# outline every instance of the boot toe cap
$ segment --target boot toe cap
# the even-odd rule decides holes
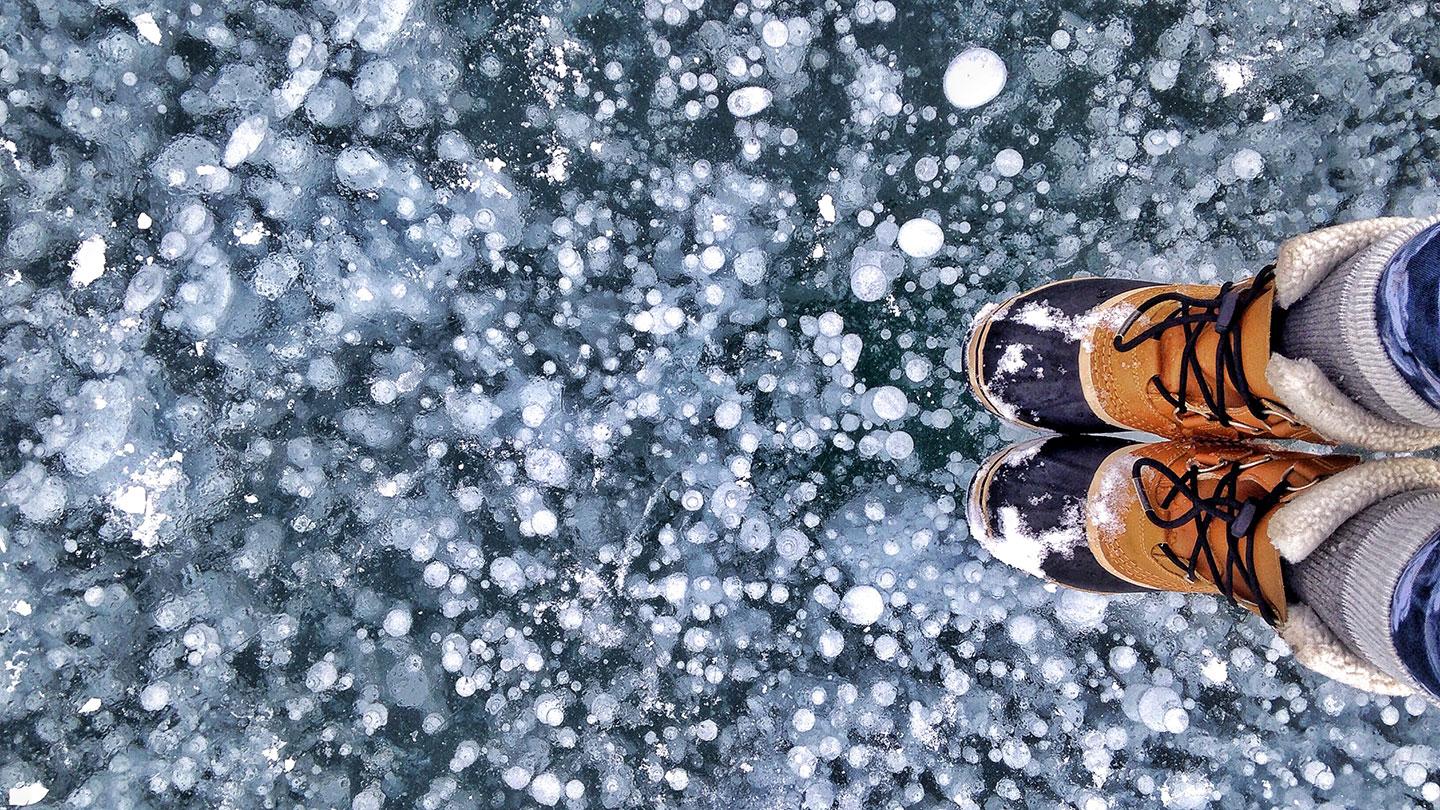
[[[976,397],[987,410],[1021,427],[1066,433],[1110,432],[1118,429],[1098,416],[1088,403],[1082,382],[1080,352],[1091,315],[1097,307],[1119,294],[1151,284],[1123,279],[1081,278],[1052,283],[1021,294],[977,317],[970,335],[967,355],[969,380]]]
[[[1013,445],[992,456],[977,472],[970,489],[966,511],[971,533],[993,557],[1012,566],[1062,585],[1100,593],[1120,593],[1148,590],[1114,576],[1095,559],[1086,538],[1086,502],[1091,482],[1106,457],[1131,443],[1115,437],[1053,436]]]

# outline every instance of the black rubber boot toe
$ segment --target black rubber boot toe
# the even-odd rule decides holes
[[[1133,443],[1119,438],[1094,436],[1051,436],[1013,445],[994,455],[981,466],[971,484],[967,508],[971,533],[995,559],[1065,586],[1101,593],[1135,592],[1149,590],[1114,576],[1095,559],[1088,545],[1085,528],[1087,495],[1098,468],[1112,453]]]
[[[987,410],[1020,427],[1067,433],[1113,432],[1119,429],[1099,418],[1088,404],[1081,384],[1080,353],[1088,313],[1118,294],[1154,284],[1137,280],[1083,278],[1056,282],[1025,292],[976,318],[967,347],[968,377],[976,397]]]

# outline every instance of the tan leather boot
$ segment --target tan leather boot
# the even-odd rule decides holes
[[[1278,626],[1286,620],[1287,591],[1279,553],[1268,532],[1274,511],[1319,481],[1358,462],[1354,457],[1291,452],[1260,445],[1186,441],[1134,444],[1107,437],[1050,437],[1008,448],[984,464],[971,487],[968,512],[972,532],[995,558],[1063,585],[1103,592],[1152,590],[1220,595]]]
[[[1378,450],[1411,450],[1440,445],[1440,430],[1397,422],[1351,399],[1310,360],[1283,356],[1276,348],[1276,319],[1349,261],[1379,263],[1426,221],[1390,218],[1351,223],[1306,234],[1284,243],[1275,264],[1249,280],[1217,285],[1179,285],[1120,279],[1085,278],[1057,281],[1020,294],[976,316],[968,342],[967,371],[974,394],[984,407],[1018,426],[1083,434],[1139,429],[1162,437],[1237,440],[1263,437],[1347,443]]]
[[[979,469],[970,488],[967,513],[971,534],[997,559],[1062,586],[1102,593],[1163,591],[1220,595],[1266,619],[1290,648],[1297,662],[1326,676],[1367,691],[1395,695],[1414,694],[1415,682],[1385,649],[1388,611],[1380,610],[1367,625],[1343,596],[1367,588],[1378,593],[1393,584],[1398,568],[1375,565],[1373,557],[1342,556],[1345,540],[1372,529],[1349,522],[1389,499],[1440,494],[1440,461],[1414,457],[1359,461],[1354,457],[1288,452],[1256,443],[1246,445],[1182,440],[1139,445],[1115,437],[1058,435],[1014,445],[996,454]],[[1391,536],[1364,547],[1390,550]],[[1407,559],[1403,538],[1394,540],[1400,560]],[[1424,541],[1429,534],[1409,532]]]
[[[972,386],[983,405],[1008,420],[1029,427],[1074,430],[1137,429],[1163,436],[1211,437],[1236,440],[1253,437],[1318,439],[1281,404],[1263,375],[1270,356],[1271,319],[1274,306],[1273,273],[1268,270],[1249,282],[1220,285],[1157,285],[1083,279],[1052,284],[1014,298],[977,319],[969,347]],[[1006,333],[1017,332],[1051,333],[1073,346],[1064,356],[1074,364],[1057,363],[1059,352],[1037,352],[1037,347],[1052,347],[1055,340],[1013,339],[1000,349],[1000,361],[986,364],[984,354]],[[1044,387],[1056,394],[1066,385],[1073,416],[1055,425],[1053,407],[1023,408],[1020,402],[1048,399],[1035,389]],[[1023,383],[1029,361],[1038,375],[1028,386]],[[1099,287],[1127,288],[1097,300]]]

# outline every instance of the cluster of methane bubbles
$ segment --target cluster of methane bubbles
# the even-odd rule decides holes
[[[974,406],[961,367],[966,325],[983,304],[1046,279],[1084,273],[1194,280],[1248,275],[1290,234],[1339,219],[1440,208],[1428,138],[1440,106],[1424,67],[1440,60],[1440,35],[1422,3],[1127,4],[1124,17],[1103,2],[710,1],[558,2],[48,0],[8,6],[0,23],[0,804],[68,808],[791,808],[1231,806],[1408,806],[1440,799],[1434,716],[1420,701],[1370,697],[1305,673],[1262,625],[1200,598],[1113,599],[1056,591],[987,558],[964,528],[964,488],[979,459],[1016,435]]]

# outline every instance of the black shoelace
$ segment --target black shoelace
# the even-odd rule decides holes
[[[1178,292],[1161,293],[1145,301],[1127,319],[1116,335],[1114,345],[1118,352],[1129,351],[1149,340],[1158,339],[1171,329],[1181,328],[1185,336],[1178,387],[1173,392],[1166,388],[1158,374],[1151,379],[1161,397],[1174,407],[1177,415],[1192,411],[1190,389],[1193,384],[1205,406],[1202,415],[1213,419],[1223,426],[1241,429],[1255,429],[1248,425],[1232,424],[1226,390],[1227,379],[1239,395],[1240,403],[1257,419],[1263,421],[1275,412],[1271,404],[1251,391],[1242,362],[1241,319],[1249,307],[1267,291],[1274,279],[1273,264],[1260,272],[1250,286],[1241,288],[1227,282],[1214,297],[1206,298],[1189,296]],[[1213,361],[1214,385],[1208,382],[1198,345],[1208,326],[1218,335]],[[1125,336],[1146,312],[1166,304],[1178,304],[1173,312],[1133,336]]]
[[[1199,577],[1202,567],[1221,594],[1233,604],[1239,604],[1234,594],[1237,580],[1247,585],[1262,618],[1273,626],[1278,620],[1277,610],[1264,596],[1255,566],[1255,549],[1259,520],[1292,490],[1287,476],[1263,497],[1238,498],[1238,483],[1246,466],[1236,461],[1227,462],[1228,470],[1219,478],[1211,495],[1203,496],[1199,489],[1202,468],[1191,463],[1184,474],[1178,474],[1168,466],[1149,458],[1141,458],[1132,466],[1132,478],[1147,518],[1162,529],[1176,529],[1193,522],[1197,537],[1194,548],[1183,558],[1167,543],[1160,543],[1159,550],[1193,582]],[[1172,486],[1158,504],[1152,502],[1143,484],[1143,474],[1147,469],[1156,471]],[[1226,548],[1224,561],[1219,560],[1209,541],[1209,531],[1217,520],[1225,525]],[[1190,507],[1176,517],[1165,517],[1160,510],[1168,511],[1177,498],[1182,496],[1190,502]]]

